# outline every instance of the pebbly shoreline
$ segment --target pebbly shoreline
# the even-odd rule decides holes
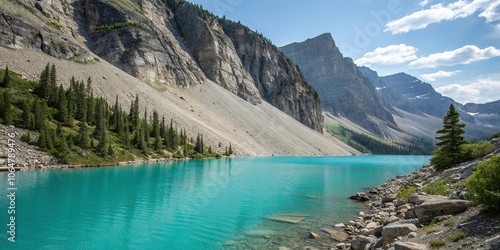
[[[485,214],[481,212],[481,208],[463,198],[468,189],[464,185],[466,180],[472,173],[475,165],[495,155],[500,155],[500,139],[495,139],[491,141],[495,149],[494,152],[482,158],[463,163],[456,167],[440,172],[436,171],[432,166],[426,166],[405,176],[399,176],[365,192],[358,192],[349,198],[365,203],[368,212],[360,212],[358,217],[346,222],[333,225],[329,228],[311,229],[308,235],[304,235],[304,249],[314,250],[319,249],[343,249],[364,250],[379,249],[410,250],[441,249],[455,249],[496,250],[500,249],[500,215]],[[427,195],[421,191],[423,187],[434,181],[449,178],[450,183],[445,185],[451,192],[450,196]],[[398,191],[411,186],[416,189],[417,193],[411,194],[408,201],[397,198]],[[278,250],[290,250],[285,245]],[[438,241],[443,245],[439,247],[435,245]]]

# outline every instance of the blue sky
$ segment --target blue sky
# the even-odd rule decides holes
[[[342,1],[322,0],[309,1],[289,0],[189,0],[200,5],[215,14],[235,21],[239,21],[270,39],[278,46],[301,41],[330,32],[344,56],[351,57],[359,65],[365,65],[379,72],[381,76],[401,72],[405,72],[433,85],[438,91],[462,103],[472,102],[483,103],[500,99],[500,0],[453,0],[449,1],[427,0],[414,1],[402,0],[346,0]]]

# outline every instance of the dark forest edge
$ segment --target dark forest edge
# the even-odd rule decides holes
[[[95,165],[131,161],[139,159],[184,158],[200,159],[207,158],[217,158],[233,155],[232,144],[224,146],[220,141],[216,147],[204,144],[203,134],[198,133],[196,138],[189,137],[186,129],[176,127],[174,119],[167,121],[164,115],[160,118],[160,114],[155,110],[150,114],[146,108],[141,116],[139,108],[140,101],[138,95],[132,102],[128,113],[121,107],[117,96],[114,104],[110,105],[103,97],[95,97],[92,88],[92,78],[88,78],[86,83],[82,80],[77,80],[73,77],[70,81],[69,88],[64,89],[62,84],[58,84],[55,65],[47,65],[41,73],[39,82],[23,79],[20,75],[8,69],[0,69],[0,123],[10,125],[29,130],[20,139],[37,146],[43,151],[58,158],[63,164],[77,165],[82,164]]]

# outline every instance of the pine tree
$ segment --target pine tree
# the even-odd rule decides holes
[[[55,107],[58,102],[58,98],[59,98],[57,90],[58,90],[57,83],[56,69],[54,64],[53,63],[50,70],[49,79],[48,93],[49,92],[48,100],[51,105]]]
[[[146,145],[149,145],[150,135],[150,131],[148,121],[147,108],[145,108],[144,115],[143,124],[142,122],[143,128],[143,129]]]
[[[8,90],[7,90],[3,92],[2,97],[3,101],[2,102],[0,117],[2,118],[4,124],[9,125],[13,123],[15,114],[14,115],[13,102],[12,97]]]
[[[156,150],[160,150],[161,148],[161,140],[160,129],[159,116],[157,111],[155,109],[153,112],[153,135],[155,139],[154,144],[155,151]]]
[[[129,115],[129,119],[131,127],[131,130],[134,131],[140,126],[139,107],[139,97],[140,96],[136,95],[135,101],[132,101],[130,110]]]
[[[58,106],[58,121],[64,124],[69,125],[71,124],[71,121],[69,119],[68,108],[68,104],[65,91],[62,85],[60,85],[58,91],[58,96],[59,96],[58,100],[59,102],[57,106]]]
[[[229,156],[233,154],[232,145],[230,142],[228,153]]]
[[[107,135],[107,131],[106,126],[107,125],[103,124],[103,129],[99,132],[98,137],[98,146],[97,150],[99,155],[104,156],[107,154],[107,139],[108,141]]]
[[[40,76],[39,83],[36,93],[42,98],[49,100],[50,94],[50,66],[48,63],[45,68],[42,72]]]
[[[32,119],[32,115],[30,105],[28,100],[27,99],[23,99],[22,104],[22,109],[21,118],[22,126],[27,129],[33,129],[33,124],[31,124]]]
[[[443,128],[437,131],[437,133],[442,135],[435,138],[440,141],[436,144],[438,146],[433,155],[431,162],[438,169],[443,169],[451,167],[456,164],[461,163],[461,151],[460,146],[467,142],[462,135],[465,131],[464,130],[465,124],[460,123],[459,114],[456,110],[452,103],[447,113],[443,120]]]
[[[38,99],[33,103],[34,119],[34,129],[41,132],[43,130],[45,123],[46,116],[47,110],[47,102],[44,100],[38,100]]]
[[[7,65],[6,67],[3,80],[0,87],[5,88],[9,88],[11,84],[11,80],[10,73]]]
[[[90,124],[88,125],[93,125],[95,121],[95,99],[93,93],[92,84],[92,80],[90,76],[87,80],[87,87],[86,92],[88,96],[87,97],[87,122]]]
[[[82,123],[79,130],[78,135],[78,146],[79,146],[83,149],[88,149],[90,146],[91,148],[91,139],[89,136],[88,130],[88,126],[86,123]]]

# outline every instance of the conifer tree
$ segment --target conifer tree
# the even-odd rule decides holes
[[[58,90],[58,94],[59,98],[58,99],[59,103],[58,104],[58,118],[59,122],[64,123],[62,124],[70,125],[71,123],[69,119],[68,108],[68,104],[65,91],[62,85],[60,85]]]
[[[161,148],[161,140],[160,129],[159,116],[157,111],[155,109],[153,112],[153,135],[155,140],[154,142],[154,146],[155,150],[160,150]]]
[[[106,124],[102,124],[103,128],[99,133],[98,136],[98,146],[97,150],[99,155],[104,156],[107,154],[107,142],[108,138],[107,137],[107,133]]]
[[[232,155],[233,154],[232,145],[230,142],[228,153],[228,155]]]
[[[12,97],[8,90],[7,90],[2,93],[2,103],[0,116],[2,119],[4,124],[9,125],[13,123],[14,121],[14,117],[13,102]]]
[[[131,107],[129,114],[129,121],[131,126],[131,130],[135,132],[140,125],[139,108],[139,97],[137,94],[134,102],[132,100]]]
[[[45,123],[46,116],[47,110],[47,104],[46,100],[37,100],[33,103],[34,119],[34,129],[41,132],[43,130]]]
[[[22,126],[25,128],[29,129],[33,129],[33,124],[31,124],[32,118],[32,113],[31,113],[29,101],[26,99],[25,98],[22,102],[22,109],[21,118]]]
[[[58,90],[57,83],[56,69],[54,64],[52,64],[51,68],[50,68],[48,92],[49,92],[48,99],[49,103],[53,106],[57,106],[56,105],[58,102],[57,98],[58,99],[59,98],[57,90]]]
[[[90,146],[91,148],[91,139],[89,136],[88,130],[88,126],[86,123],[82,123],[79,130],[78,135],[78,146],[82,148],[83,149],[88,149]]]
[[[144,135],[145,141],[147,146],[148,145],[149,145],[150,136],[150,132],[148,122],[147,107],[144,112],[144,118],[142,123]]]
[[[42,98],[49,100],[50,94],[50,66],[48,63],[45,68],[42,72],[40,76],[39,84],[37,90],[38,95]]]
[[[9,88],[11,84],[11,80],[10,73],[7,65],[6,67],[3,80],[0,87],[5,88]]]
[[[460,123],[459,114],[456,110],[452,103],[447,113],[443,120],[443,128],[437,131],[437,133],[442,135],[435,138],[439,140],[437,144],[438,147],[433,154],[431,162],[439,170],[451,167],[456,164],[461,163],[461,151],[460,146],[466,142],[466,141],[462,135],[465,133],[464,128],[466,124]]]

